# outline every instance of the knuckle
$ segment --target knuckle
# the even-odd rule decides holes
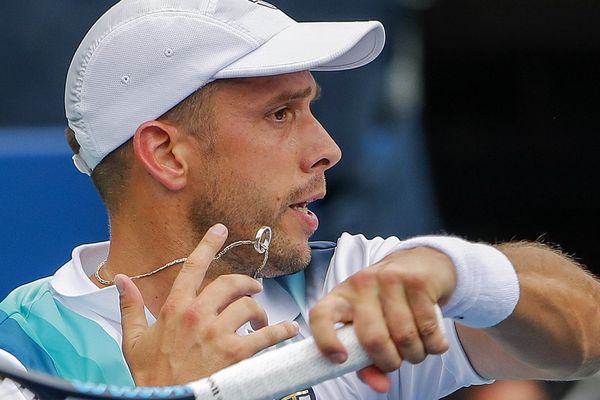
[[[128,301],[121,301],[120,306],[120,307],[122,314],[129,314],[135,312],[136,306],[132,302]]]
[[[243,296],[235,301],[240,307],[243,314],[245,318],[250,319],[264,321],[268,319],[266,312],[255,300],[247,296]]]
[[[391,372],[396,370],[400,368],[402,360],[400,357],[393,357],[392,359],[387,362],[385,367],[383,368],[384,372]]]
[[[364,290],[372,286],[374,282],[375,278],[375,274],[366,269],[355,274],[348,279],[348,282],[355,290],[360,291]]]
[[[320,320],[324,318],[328,313],[328,302],[325,298],[323,301],[313,307],[309,312],[309,320],[312,321]]]
[[[419,325],[419,331],[421,336],[430,336],[434,334],[438,328],[438,325],[436,320],[426,320]]]
[[[215,324],[209,324],[205,326],[204,326],[202,330],[202,333],[203,341],[210,342],[214,341],[223,336],[221,331],[219,330]]]
[[[367,337],[363,338],[362,343],[364,347],[368,350],[375,351],[379,350],[385,347],[390,340],[389,336],[378,334],[374,335],[371,335]]]
[[[189,257],[184,263],[182,269],[190,271],[195,270],[200,268],[204,265],[202,261],[195,258]]]
[[[191,308],[186,309],[183,314],[182,316],[182,320],[185,326],[189,327],[193,327],[200,323],[202,321],[202,317],[201,314],[198,309],[197,309],[193,307],[189,307]]]
[[[335,302],[329,300],[325,300],[320,303],[312,308],[309,312],[309,320],[311,324],[318,324],[320,325],[332,323],[334,318],[335,308]]]
[[[182,268],[180,273],[187,274],[193,274],[197,272],[197,271],[201,271],[205,270],[210,263],[212,259],[208,257],[204,257],[198,254],[191,254],[183,264]]]
[[[295,336],[298,332],[293,322],[291,321],[286,321],[279,324],[272,326],[277,328],[275,332],[278,341],[284,340],[291,337]]]
[[[399,347],[403,348],[412,346],[419,338],[419,336],[416,330],[411,328],[412,329],[406,329],[398,334],[394,339],[394,341]]]
[[[274,328],[272,329],[268,329],[266,333],[267,338],[269,342],[270,343],[274,343],[279,341],[284,331],[281,327],[277,326],[272,326],[269,328]]]
[[[377,277],[380,284],[386,286],[390,285],[394,285],[403,283],[403,273],[399,269],[395,268],[382,268],[378,273]]]
[[[284,333],[284,337],[290,337],[295,336],[298,332],[297,328],[296,327],[292,322],[293,321],[288,321],[283,325]]]
[[[426,289],[427,279],[424,273],[420,271],[413,271],[405,277],[404,280],[406,286],[414,290],[421,290]]]
[[[284,333],[285,329],[279,325],[273,325],[263,328],[261,331],[263,346],[261,347],[267,347],[279,342],[284,338],[283,331]]]
[[[264,309],[252,298],[248,296],[242,296],[244,297],[240,297],[237,301],[238,302],[243,306],[245,310],[251,314],[257,314],[264,313]]]
[[[245,348],[240,341],[231,341],[222,349],[223,355],[229,362],[235,362],[245,357],[246,356],[245,352]]]

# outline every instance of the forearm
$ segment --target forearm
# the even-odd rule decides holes
[[[535,243],[510,243],[498,247],[509,259],[517,271],[520,287],[520,298],[514,312],[505,320],[494,327],[478,331],[459,327],[459,332],[468,355],[477,371],[486,377],[499,378],[573,379],[589,375],[600,367],[600,286],[597,280],[569,258],[545,246]]]

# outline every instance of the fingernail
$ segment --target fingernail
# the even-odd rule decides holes
[[[123,284],[123,280],[121,276],[120,275],[116,275],[118,276],[115,276],[114,281],[116,287],[120,295],[123,295],[125,291],[125,288]]]
[[[299,332],[300,328],[299,324],[297,323],[299,322],[293,321],[292,322],[293,326],[294,326],[297,333]]]
[[[344,353],[338,352],[339,353],[334,353],[329,355],[329,358],[331,362],[338,364],[340,364],[346,361],[346,356]]]
[[[227,232],[227,228],[222,224],[219,223],[215,225],[209,230],[214,234],[220,236],[226,236]]]

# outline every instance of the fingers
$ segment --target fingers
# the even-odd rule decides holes
[[[121,274],[115,275],[115,283],[120,294],[121,321],[123,334],[123,349],[125,353],[131,349],[138,339],[148,328],[148,326],[144,310],[144,304],[142,296],[139,290],[130,278]]]
[[[417,363],[423,361],[427,354],[439,354],[447,350],[448,343],[443,333],[443,325],[436,312],[437,306],[424,289],[424,284],[423,280],[416,278],[405,281],[392,273],[383,272],[380,276],[381,297],[388,327],[392,338],[403,358],[412,363]]]
[[[195,305],[202,308],[216,316],[220,313],[234,301],[241,297],[258,293],[262,290],[262,285],[254,279],[245,275],[233,274],[231,275],[222,275],[206,286],[198,296]]]
[[[335,294],[335,288],[330,295],[326,297],[314,307],[310,311],[310,327],[317,346],[323,354],[333,363],[343,363],[347,358],[347,352],[341,341],[337,338],[335,326],[338,322],[348,322],[352,320],[353,316],[352,304],[344,298]]]
[[[231,304],[220,314],[218,318],[221,325],[225,331],[230,332],[235,331],[247,322],[250,321],[253,329],[258,330],[264,327],[268,326],[268,318],[266,313],[263,308],[259,306],[257,302],[253,299],[245,296],[240,298]]]
[[[428,354],[439,354],[445,352],[448,348],[448,342],[443,333],[443,322],[436,312],[436,306],[424,291],[418,291],[414,293],[409,292],[408,300],[412,310],[417,331],[425,351]]]
[[[403,359],[415,364],[423,361],[428,354],[438,354],[448,350],[448,342],[444,335],[442,322],[436,313],[439,308],[426,290],[428,281],[419,274],[399,274],[396,266],[392,268],[380,268],[362,271],[354,275],[335,289],[311,310],[310,323],[317,347],[333,362],[345,360],[345,350],[335,336],[335,323],[352,321],[359,341],[373,362],[380,370],[387,372],[398,369]]]
[[[416,364],[425,358],[425,347],[421,341],[412,310],[407,300],[403,281],[396,274],[382,273],[379,278],[381,289],[381,300],[383,305],[384,313],[391,337],[403,359]]]
[[[286,340],[295,337],[299,332],[299,325],[294,321],[284,321],[274,325],[264,327],[242,338],[248,343],[248,349],[251,350],[251,354],[247,354],[247,357],[252,356],[260,351]]]
[[[353,285],[355,295],[361,300],[354,303],[354,329],[361,345],[367,352],[371,361],[383,371],[388,372],[398,369],[402,360],[394,342],[392,340],[383,311],[379,293],[379,286],[376,281],[378,278],[376,274],[363,273],[365,274],[357,274],[348,281]]]
[[[195,297],[197,291],[201,286],[203,280],[207,270],[216,254],[223,245],[227,237],[227,228],[221,224],[217,224],[209,229],[193,252],[189,256],[184,264],[173,285],[169,298],[182,296]]]

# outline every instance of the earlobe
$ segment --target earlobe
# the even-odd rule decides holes
[[[159,121],[148,121],[139,126],[133,138],[133,145],[136,159],[145,170],[148,173],[159,183],[167,189],[172,191],[176,191],[185,187],[187,179],[187,164],[185,159],[177,149],[180,144],[182,133],[175,126]]]

